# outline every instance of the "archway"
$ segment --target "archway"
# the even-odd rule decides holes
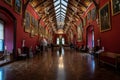
[[[87,34],[86,38],[87,42],[86,40],[87,44],[87,47],[91,49],[94,47],[94,29],[93,25],[89,25],[87,28]]]
[[[0,7],[0,19],[2,23],[3,21],[4,32],[3,30],[4,36],[4,40],[3,43],[4,41],[3,45],[4,43],[3,48],[4,50],[6,47],[6,49],[10,54],[11,52],[14,58],[16,56],[15,52],[16,54],[16,19],[12,13],[7,9],[1,6]]]

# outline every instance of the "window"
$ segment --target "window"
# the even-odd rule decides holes
[[[64,38],[62,38],[62,39],[62,43],[64,46],[65,42]]]
[[[3,21],[0,20],[0,51],[3,51],[4,49],[4,25]]]
[[[59,41],[60,42],[58,37],[57,40],[57,45],[59,45]]]

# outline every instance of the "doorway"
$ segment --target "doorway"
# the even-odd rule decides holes
[[[1,6],[0,7],[0,14],[1,12],[0,17],[0,48],[1,50],[0,51],[3,51],[0,53],[1,59],[1,61],[4,61],[0,63],[1,64],[2,64],[12,61],[16,56],[16,19],[14,15],[7,9]]]
[[[86,38],[87,42],[87,47],[91,49],[94,48],[94,29],[92,25],[90,25],[87,29],[87,40]]]

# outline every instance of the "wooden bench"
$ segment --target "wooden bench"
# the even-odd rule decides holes
[[[100,62],[108,64],[116,68],[117,69],[120,63],[120,54],[116,53],[108,52],[103,52],[99,54],[98,57],[99,63],[102,63]]]

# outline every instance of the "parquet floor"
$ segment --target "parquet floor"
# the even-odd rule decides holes
[[[0,80],[120,80],[120,73],[117,73],[113,70],[115,69],[108,66],[99,66],[96,59],[95,60],[94,56],[86,53],[82,53],[74,51],[75,50],[71,50],[68,48],[64,48],[63,50],[62,48],[61,54],[57,49],[52,52],[49,50],[45,52],[42,53],[44,54],[39,54],[35,56],[32,58],[24,60],[14,62],[10,64],[6,65],[2,67],[0,67]]]

